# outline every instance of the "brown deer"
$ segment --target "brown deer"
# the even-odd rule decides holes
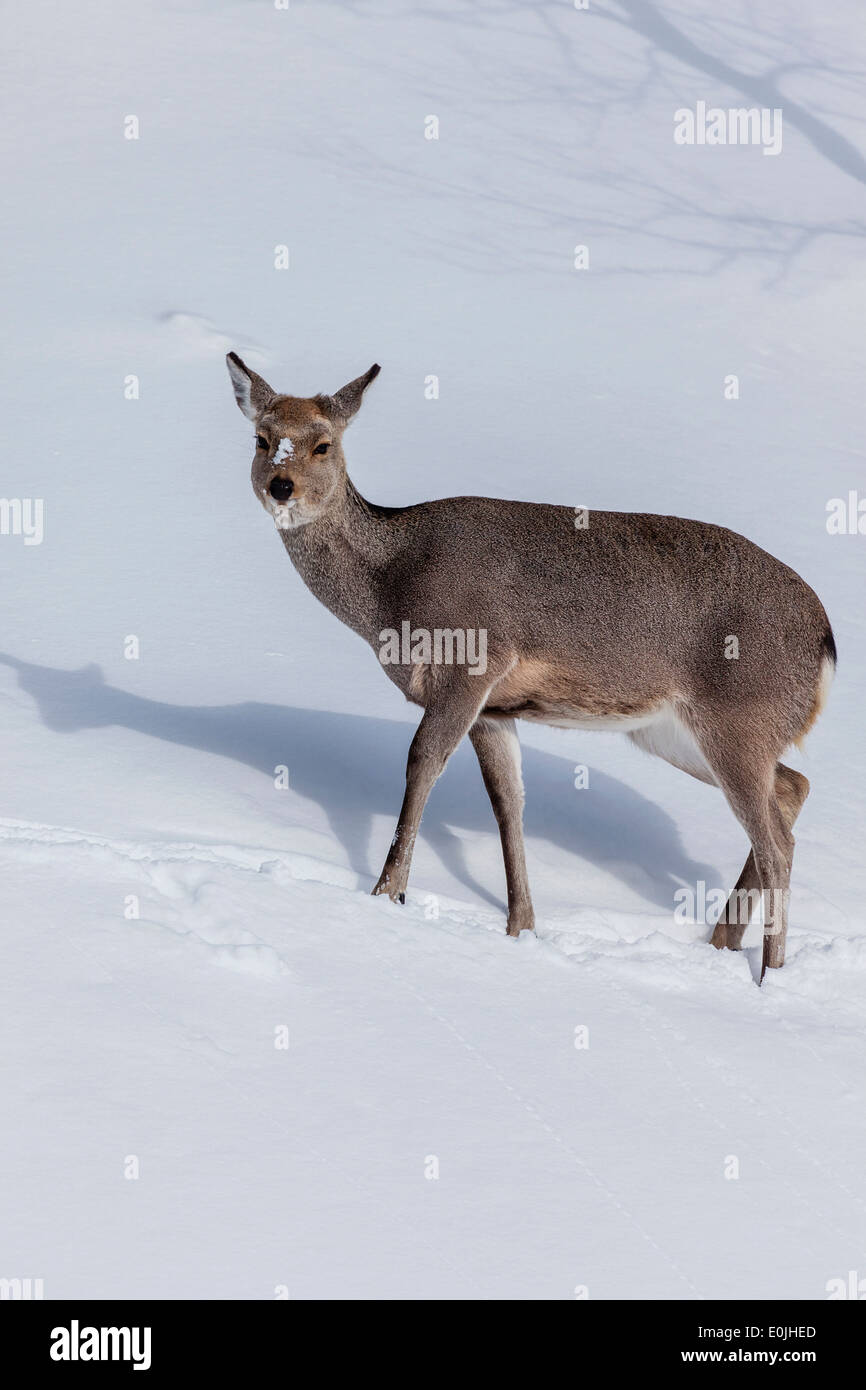
[[[475,497],[450,498],[397,508],[366,502],[347,475],[342,440],[378,365],[331,395],[296,397],[277,393],[233,352],[226,358],[238,405],[257,431],[251,484],[273,519],[294,565],[311,592],[376,650],[389,678],[424,711],[409,751],[404,798],[391,848],[374,891],[404,903],[415,839],[429,792],[464,735],[470,735],[501,835],[507,885],[509,936],[534,927],[522,832],[523,788],[515,718],[569,727],[623,731],[639,746],[722,791],[752,844],[748,859],[711,938],[713,945],[737,950],[757,899],[764,905],[763,972],[784,962],[788,891],[794,843],[791,829],[810,788],[807,779],[778,760],[787,747],[802,740],[823,706],[837,656],[826,610],[798,574],[743,537],[719,526],[674,517],[596,511]]]

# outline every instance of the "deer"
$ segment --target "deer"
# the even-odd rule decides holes
[[[376,652],[387,676],[422,713],[408,752],[403,800],[394,836],[373,893],[404,904],[416,838],[429,794],[465,735],[473,746],[500,835],[507,891],[507,936],[516,937],[535,928],[523,837],[524,791],[516,720],[587,730],[619,730],[640,748],[722,792],[751,845],[745,865],[712,932],[711,945],[737,951],[756,907],[763,915],[761,974],[784,965],[794,824],[810,789],[807,777],[779,760],[791,745],[800,746],[824,707],[838,658],[833,633],[822,602],[799,574],[743,536],[718,525],[672,516],[604,511],[468,495],[394,507],[367,502],[349,478],[342,439],[380,368],[377,363],[334,393],[300,397],[276,392],[233,351],[226,361],[237,404],[255,431],[252,490],[276,527],[295,569],[311,593]]]

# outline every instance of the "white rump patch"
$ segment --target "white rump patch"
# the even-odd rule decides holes
[[[816,694],[814,711],[808,726],[794,741],[795,746],[803,752],[806,739],[823,711],[835,676],[836,667],[829,655],[825,655],[822,662]]]

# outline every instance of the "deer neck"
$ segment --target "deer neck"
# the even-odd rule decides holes
[[[399,547],[389,520],[392,510],[367,503],[347,476],[338,497],[323,516],[297,529],[281,533],[286,550],[306,586],[336,616],[369,642],[376,644],[381,626],[379,588],[383,571]]]

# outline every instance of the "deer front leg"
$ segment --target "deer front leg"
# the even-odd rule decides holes
[[[470,734],[500,833],[505,868],[508,904],[507,934],[515,938],[523,930],[533,930],[535,923],[526,867],[522,820],[524,793],[521,771],[521,751],[513,719],[491,720],[481,716],[473,726]]]
[[[374,895],[386,893],[394,901],[404,902],[414,846],[425,805],[431,790],[460,741],[472,726],[487,697],[489,686],[479,689],[478,679],[465,674],[459,684],[452,684],[438,692],[426,709],[412,742],[408,756],[405,793],[395,834],[379,880],[372,891]]]

